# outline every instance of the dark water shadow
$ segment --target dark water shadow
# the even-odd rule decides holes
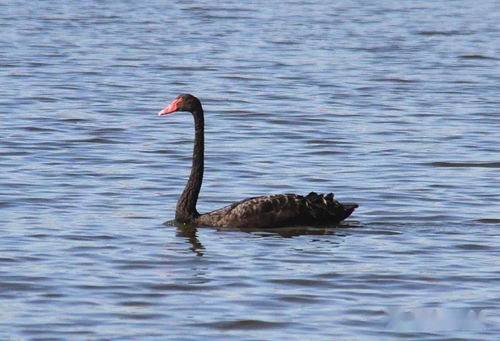
[[[205,248],[199,239],[197,234],[198,230],[196,225],[180,223],[174,220],[170,220],[172,221],[167,221],[162,224],[169,227],[176,227],[176,236],[186,238],[192,246],[191,246],[190,250],[194,252],[198,256],[203,256]]]
[[[162,225],[176,227],[176,236],[186,238],[192,246],[189,249],[199,256],[203,256],[205,248],[198,237],[198,229],[201,228],[212,229],[217,232],[242,232],[257,235],[262,237],[271,236],[280,236],[284,238],[290,238],[305,235],[331,235],[338,234],[339,230],[358,228],[362,226],[356,221],[343,222],[335,225],[321,226],[295,226],[272,228],[244,228],[198,226],[190,224],[186,224],[171,220],[163,223]]]
[[[278,235],[285,238],[295,237],[305,235],[333,235],[338,233],[339,229],[355,228],[360,226],[354,222],[343,222],[339,224],[320,226],[293,226],[269,228],[241,228],[221,227],[217,228],[217,231],[238,231],[248,233],[250,233],[261,236],[274,236]]]

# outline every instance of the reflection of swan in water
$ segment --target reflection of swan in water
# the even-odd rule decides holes
[[[183,237],[187,238],[189,242],[193,246],[189,249],[194,252],[199,256],[203,256],[203,251],[205,248],[199,240],[197,236],[197,230],[196,226],[192,225],[184,224],[177,224],[176,222],[177,227],[177,231],[176,236],[179,237]],[[171,222],[165,223],[170,225]]]
[[[289,238],[304,235],[334,235],[345,236],[345,233],[339,231],[339,227],[345,229],[354,228],[359,226],[348,224],[344,224],[335,228],[321,228],[305,226],[297,226],[268,229],[246,228],[231,228],[221,227],[213,228],[217,231],[222,232],[232,232],[236,231],[258,235],[263,237],[268,236],[273,236],[278,235],[285,238]],[[197,254],[199,256],[203,256],[205,248],[199,239],[197,226],[192,224],[183,224],[174,220],[163,223],[167,226],[175,226],[177,229],[176,236],[186,238],[191,245],[190,250]]]

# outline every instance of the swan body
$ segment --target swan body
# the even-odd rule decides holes
[[[260,228],[292,226],[297,225],[320,225],[337,223],[348,217],[354,210],[358,204],[341,204],[333,199],[333,193],[326,195],[312,192],[305,196],[294,194],[281,194],[249,198],[225,207],[199,216],[195,221],[198,225],[215,226],[248,227]]]
[[[157,115],[162,116],[178,111],[187,111],[193,114],[195,126],[195,139],[193,153],[193,162],[190,176],[185,188],[178,201],[176,209],[176,221],[203,226],[230,227],[241,227],[266,228],[303,225],[316,225],[335,224],[347,218],[359,206],[354,203],[341,203],[334,199],[334,194],[319,194],[312,192],[305,196],[294,194],[282,194],[254,197],[243,200],[214,211],[200,215],[196,209],[196,205],[203,178],[204,160],[204,116],[201,102],[194,96],[187,94],[182,94],[175,99]]]

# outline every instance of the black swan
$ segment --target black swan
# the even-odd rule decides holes
[[[342,204],[335,200],[332,193],[325,195],[312,192],[305,196],[294,194],[281,194],[248,198],[212,212],[201,214],[197,213],[196,204],[202,183],[204,168],[204,114],[200,100],[189,94],[183,94],[174,99],[169,105],[158,113],[159,117],[178,111],[184,111],[191,112],[194,118],[195,134],[192,167],[188,181],[177,203],[175,218],[178,222],[204,226],[225,227],[242,227],[265,228],[304,225],[316,225],[335,224],[347,218],[359,206],[354,203],[346,203]]]

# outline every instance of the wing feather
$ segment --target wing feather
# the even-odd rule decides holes
[[[202,215],[198,218],[198,222],[203,225],[214,226],[251,227],[257,228],[276,227],[300,225],[312,225],[336,223],[348,217],[357,206],[355,203],[345,207],[335,200],[332,193],[325,195],[312,192],[305,196],[294,194],[282,194],[249,198],[209,213]]]

